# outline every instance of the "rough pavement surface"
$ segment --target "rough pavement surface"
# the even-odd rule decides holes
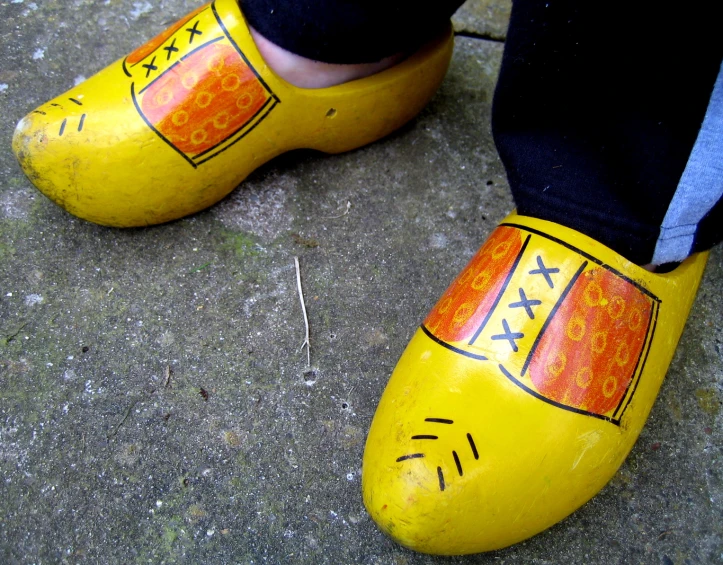
[[[36,192],[20,171],[9,148],[14,125],[26,112],[125,54],[198,5],[195,0],[132,1],[128,0],[1,0],[0,5],[0,325],[0,563],[353,563],[378,564],[495,563],[632,563],[675,564],[720,562],[722,548],[721,405],[723,374],[723,249],[714,250],[688,325],[647,427],[621,470],[603,492],[568,519],[523,544],[491,554],[456,558],[426,557],[401,548],[378,531],[365,512],[360,494],[360,469],[366,431],[391,370],[417,325],[512,204],[490,133],[490,105],[502,50],[507,2],[472,2],[455,18],[458,36],[452,67],[440,92],[418,118],[383,142],[333,158],[304,152],[284,156],[259,170],[221,204],[190,218],[148,229],[108,230],[73,218]],[[299,257],[310,322],[312,370],[307,369],[302,315],[296,288],[293,256]]]

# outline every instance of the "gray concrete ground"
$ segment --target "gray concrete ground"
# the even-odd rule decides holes
[[[353,563],[378,564],[493,563],[721,563],[722,541],[721,420],[723,251],[714,250],[688,325],[652,415],[629,459],[602,493],[568,519],[523,544],[491,554],[456,558],[426,557],[401,548],[378,531],[365,512],[360,496],[360,468],[366,432],[385,382],[414,329],[512,203],[490,135],[489,113],[509,7],[505,1],[472,1],[456,18],[459,36],[449,76],[429,107],[407,127],[375,145],[333,158],[299,151],[263,167],[222,203],[193,217],[150,229],[108,230],[73,218],[37,193],[18,168],[9,148],[14,125],[25,113],[121,56],[197,5],[196,0],[163,0],[154,3],[125,0],[1,0],[0,5],[0,529],[0,563]],[[299,350],[305,332],[295,285],[293,257],[299,256],[310,318],[313,370],[307,371],[305,354]]]

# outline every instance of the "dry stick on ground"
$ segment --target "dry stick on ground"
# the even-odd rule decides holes
[[[345,216],[349,213],[351,207],[351,203],[349,200],[346,205],[346,208],[344,212],[340,215],[336,216],[326,217],[326,219],[336,219],[341,218]]]
[[[305,331],[305,339],[301,346],[301,350],[305,345],[307,348],[307,367],[310,367],[310,352],[309,329],[309,325],[302,288],[301,282],[299,262],[298,257],[294,256],[295,267],[296,271],[297,286],[302,309],[304,319]]]

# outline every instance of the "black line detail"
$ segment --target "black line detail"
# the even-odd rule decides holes
[[[52,103],[49,105],[56,107],[58,107],[62,109],[63,108],[62,105],[61,105],[57,103]]]
[[[84,122],[86,117],[86,114],[82,114],[80,120],[78,127],[78,132],[81,132],[84,126]]]
[[[516,270],[530,240],[531,236],[528,235],[512,265],[498,294],[481,324],[467,344],[472,346],[479,336],[497,307],[508,286],[510,281]]]
[[[650,291],[639,283],[607,264],[593,256],[566,242],[539,230],[522,225],[510,222],[502,222],[499,226],[505,226],[512,227],[542,236],[561,245],[566,248],[576,252],[590,261],[606,269],[632,285],[645,294],[657,302],[660,302],[660,299]]]
[[[541,255],[537,255],[536,259],[539,269],[534,269],[528,272],[529,275],[541,274],[543,275],[550,289],[554,289],[554,284],[549,274],[558,274],[560,271],[560,269],[555,267],[549,268],[545,266],[543,261]]]
[[[205,162],[227,150],[246,136],[262,122],[279,101],[271,92],[268,93],[271,95],[256,113],[233,133],[212,147],[198,154],[193,157],[194,161],[174,146],[159,132],[151,125],[142,113],[138,104],[134,97],[134,102],[139,112],[143,117],[147,124],[161,137],[187,160],[197,166]],[[200,157],[209,153],[221,146],[239,132],[256,119],[254,124],[224,148],[205,159],[195,161]],[[138,94],[141,94],[158,80],[181,62],[183,58],[176,62],[167,69],[160,75],[141,89]],[[211,43],[221,40],[224,37],[219,37],[197,48],[196,50],[200,49]],[[257,116],[267,108],[267,111],[259,117]]]
[[[154,56],[151,61],[151,62],[147,64],[143,64],[142,67],[147,69],[146,74],[146,78],[150,77],[150,72],[158,70],[158,66],[155,65],[156,56]]]
[[[431,435],[416,435],[411,437],[411,439],[418,440],[437,440],[439,436]]]
[[[406,455],[400,457],[395,461],[400,462],[407,460],[422,458],[424,457],[424,453],[416,453],[412,454]]]
[[[74,98],[69,98],[70,101],[78,105],[82,106],[84,104],[78,100]]]
[[[444,491],[445,489],[445,482],[443,473],[441,467],[437,467],[437,472],[439,481],[439,485],[440,491]]]
[[[128,71],[126,63],[127,61],[127,57],[125,57],[122,62],[122,66],[123,70],[127,77],[132,78],[132,74]]]
[[[425,422],[435,423],[446,424],[452,424],[455,422],[452,420],[440,418],[425,418]]]
[[[42,111],[38,110],[35,110],[31,113],[34,113],[42,115],[46,115],[46,113]]]
[[[463,476],[463,471],[461,463],[457,453],[453,449],[452,453],[458,472],[460,476]]]
[[[519,290],[520,297],[520,301],[511,303],[507,306],[510,308],[524,308],[527,314],[530,319],[536,319],[532,310],[532,306],[537,306],[542,304],[541,300],[535,299],[528,299],[525,293],[523,288],[520,287]]]
[[[230,42],[257,78],[270,94],[277,102],[281,102],[276,96],[268,85],[256,70],[231,36],[219,15],[216,9],[215,2],[212,2],[211,8],[219,26],[223,31]]]
[[[653,309],[652,307],[648,325],[648,338],[641,352],[638,362],[640,364],[640,359],[643,355],[643,350],[645,353],[639,373],[637,363],[633,377],[635,383],[629,397],[627,394],[628,390],[632,384],[632,379],[621,400],[621,404],[627,395],[627,401],[621,412],[617,419],[619,422],[633,397],[641,379],[642,374],[644,370],[651,347],[657,324],[659,307],[659,303],[655,303]],[[614,418],[620,408],[620,405],[613,414]],[[649,328],[652,321],[652,329]],[[638,374],[636,379],[635,377],[636,371]]]
[[[180,58],[181,62],[185,60],[200,50],[203,49],[209,45],[224,39],[223,35],[213,39],[205,43],[200,45],[184,55]]]
[[[504,333],[496,335],[492,335],[490,339],[493,340],[507,340],[511,347],[514,352],[518,352],[519,349],[515,340],[524,338],[524,334],[520,332],[512,332],[506,319],[503,319],[502,322]]]
[[[207,46],[211,44],[222,40],[224,36],[220,36],[214,39],[213,39],[206,43],[199,46],[188,53],[172,64],[142,88],[138,93],[139,95],[141,94],[178,65],[187,58],[191,56],[198,51],[203,49]]]
[[[167,61],[170,60],[172,54],[179,51],[179,48],[175,47],[176,37],[173,37],[173,39],[170,45],[162,47],[164,48],[162,49],[167,51]]]
[[[141,94],[164,76],[170,71],[180,64],[180,62],[176,61],[159,75],[145,85],[138,93],[139,95]]]
[[[255,124],[248,129],[241,135],[236,139],[225,147],[216,153],[212,155],[207,158],[197,162],[198,165],[202,164],[222,153],[234,145],[242,139],[257,127],[273,109],[278,102],[276,101],[270,105],[267,111],[257,120]]]
[[[197,166],[191,159],[176,147],[159,132],[149,121],[143,113],[140,108],[136,97],[134,86],[135,83],[131,83],[131,93],[132,99],[137,111],[142,118],[151,130],[155,133],[166,143],[175,151],[187,161],[192,167],[196,168]]]
[[[186,30],[184,31],[190,32],[189,44],[192,44],[193,40],[196,35],[201,35],[204,33],[202,32],[197,29],[199,22],[200,24],[200,20],[197,20],[192,27],[193,28],[186,28]]]
[[[193,159],[196,160],[210,152],[212,152],[232,138],[239,132],[243,130],[246,126],[254,121],[259,114],[261,114],[268,105],[273,102],[273,98],[268,98],[262,106],[243,124],[232,133],[224,139],[213,146],[193,156]],[[232,144],[236,142],[236,139]]]
[[[197,18],[200,20],[201,17],[208,8],[207,5],[199,12],[194,16],[189,18],[181,24],[179,28],[178,28],[168,37],[171,37],[176,34],[182,31],[182,26],[187,24],[195,18]],[[137,65],[141,62],[157,52],[161,47],[162,44],[159,44],[154,50],[149,53],[142,59],[132,64],[131,65],[131,69]]]
[[[61,124],[60,127],[59,132],[59,136],[62,136],[65,130],[67,119],[64,119]]]
[[[470,433],[466,433],[467,437],[469,443],[472,450],[473,455],[476,461],[479,459],[479,455],[474,441]]]
[[[550,399],[542,395],[528,387],[510,374],[502,364],[500,364],[499,368],[504,375],[512,382],[519,387],[536,398],[559,408],[578,414],[589,416],[609,422],[619,426],[619,421],[614,420],[607,416],[602,415],[565,405]]]
[[[440,345],[452,351],[473,359],[484,361],[489,359],[483,355],[478,354],[474,354],[458,348],[447,343],[443,341],[435,336],[422,324],[421,328],[426,335],[431,339]]]
[[[574,284],[581,275],[588,264],[588,261],[584,261],[573,276],[561,294],[558,300],[552,309],[535,339],[535,340],[522,367],[520,375],[524,376],[542,337],[552,321],[556,313],[571,290]]]

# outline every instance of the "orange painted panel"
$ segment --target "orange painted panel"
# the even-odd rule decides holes
[[[213,43],[194,53],[165,73],[147,88],[141,103],[143,113],[159,132],[183,153],[197,155],[217,145],[247,123],[271,96],[234,48],[222,43]]]
[[[522,238],[519,230],[509,227],[498,227],[462,272],[447,290],[425,320],[424,324],[430,332],[443,341],[452,342],[461,341],[472,336],[490,310],[494,301],[511,269],[522,246]]]
[[[605,415],[616,407],[622,399],[634,375],[635,369],[647,335],[653,301],[633,285],[606,269],[595,269],[582,274],[555,315],[541,339],[530,364],[530,378],[540,393],[554,401],[600,415]]]

